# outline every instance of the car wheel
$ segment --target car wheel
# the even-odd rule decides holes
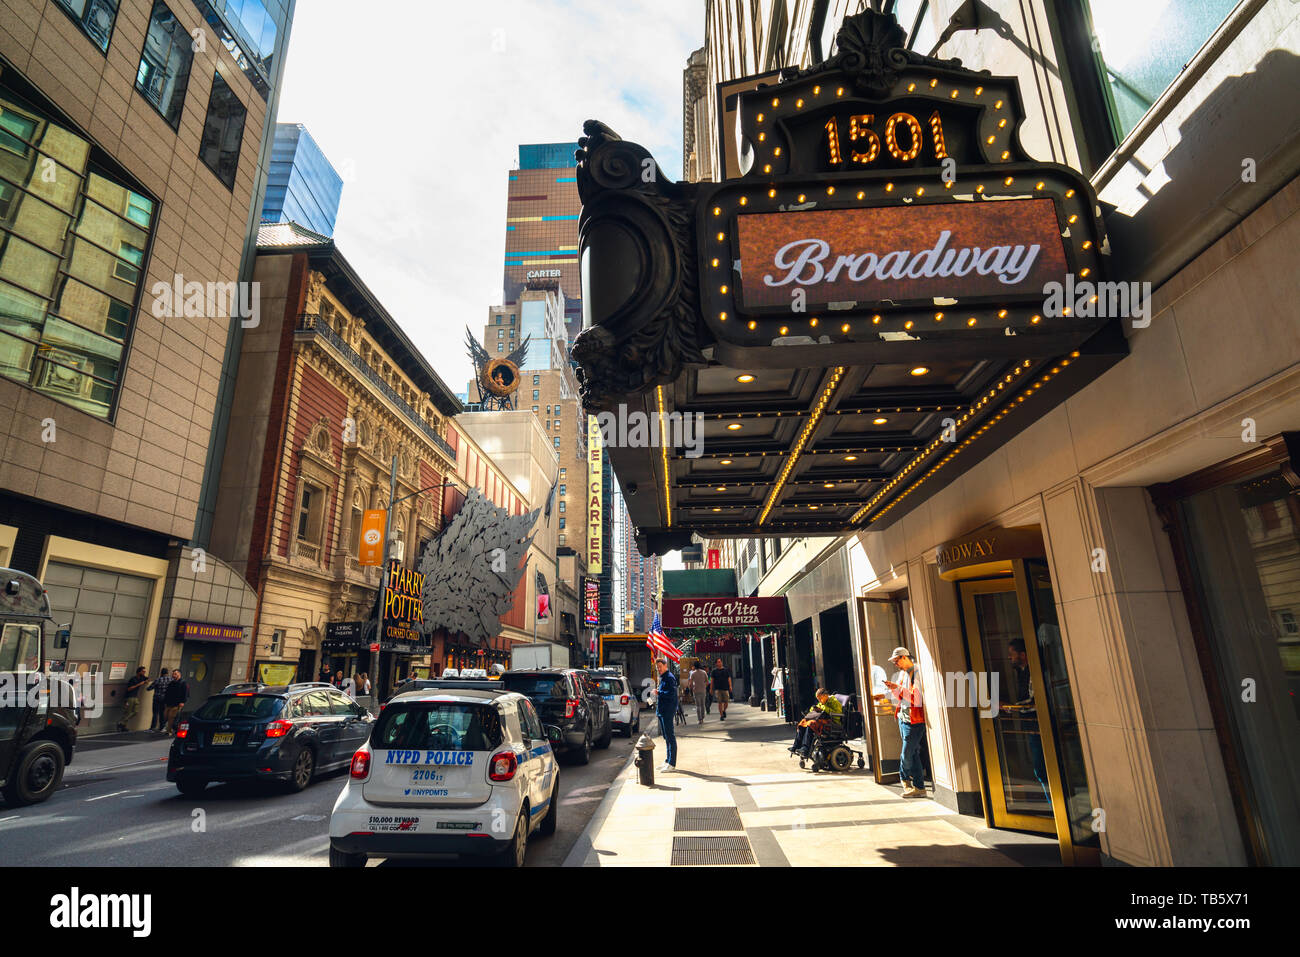
[[[347,853],[337,849],[332,844],[329,849],[329,867],[350,868],[365,867],[367,859],[366,855],[361,853]]]
[[[514,835],[503,852],[501,852],[497,862],[499,866],[513,868],[520,868],[524,866],[527,846],[528,826],[527,818],[528,814],[526,806],[521,812],[516,824]]]
[[[14,776],[3,792],[6,800],[10,807],[42,802],[50,797],[61,785],[65,763],[63,751],[57,743],[47,740],[40,740],[28,744],[22,751],[16,766]]]
[[[558,774],[557,776],[550,797],[548,810],[539,827],[539,835],[544,836],[552,836],[557,830],[559,794],[558,796]]]
[[[574,753],[574,760],[576,764],[585,765],[589,763],[592,748],[591,731],[589,726],[585,731],[582,747]]]
[[[608,721],[604,735],[596,742],[596,747],[603,749],[609,748],[613,735],[613,730],[612,721]]]
[[[288,785],[290,791],[295,793],[304,790],[311,782],[315,769],[315,756],[310,747],[303,747],[296,758]]]
[[[178,777],[176,783],[178,791],[182,794],[187,796],[199,794],[205,790],[208,784],[207,780],[186,775]]]
[[[638,712],[634,722],[629,733],[629,739],[632,735],[640,732],[640,714]]]

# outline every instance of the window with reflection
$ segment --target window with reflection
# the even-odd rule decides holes
[[[63,9],[101,51],[107,51],[115,22],[119,0],[55,0],[56,5]]]
[[[1206,640],[1213,681],[1245,777],[1241,789],[1245,811],[1255,835],[1258,863],[1277,865],[1300,864],[1300,817],[1295,813],[1300,786],[1300,638],[1295,621],[1300,611],[1300,491],[1292,483],[1290,467],[1273,469],[1189,495],[1177,503],[1182,545],[1190,573],[1194,614]]]
[[[1140,4],[1128,0],[1088,0],[1092,48],[1096,56],[1116,141],[1123,140],[1191,60],[1236,5],[1236,0],[1149,0]]]
[[[206,166],[229,188],[233,188],[238,165],[246,116],[246,109],[219,73],[215,73],[199,154]]]
[[[0,80],[0,374],[104,419],[110,417],[117,391],[124,348],[138,302],[146,255],[156,213],[154,201],[123,183],[94,163],[91,145]]]
[[[179,127],[193,54],[192,49],[193,38],[162,0],[155,0],[137,73],[136,88],[157,110],[174,129]]]

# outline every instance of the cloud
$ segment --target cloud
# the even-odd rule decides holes
[[[361,6],[341,0],[314,0],[296,5],[278,120],[303,123],[332,163],[346,176],[335,237],[341,251],[454,392],[464,389],[472,368],[459,346],[465,324],[477,330],[486,322],[487,306],[501,303],[507,179],[520,143],[575,141],[588,117],[602,119],[624,137],[645,144],[668,174],[681,176],[682,74],[689,54],[704,42],[704,4],[698,0],[542,2],[437,3],[384,0]]]

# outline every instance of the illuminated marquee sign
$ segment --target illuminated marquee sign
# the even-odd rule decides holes
[[[746,215],[737,219],[744,308],[776,307],[789,315],[792,290],[806,290],[809,308],[823,308],[834,303],[864,303],[876,308],[903,302],[929,303],[940,297],[1002,301],[1015,294],[1040,295],[1043,284],[1065,272],[1065,259],[1051,200],[1031,199],[1000,203],[940,205]]]
[[[587,518],[588,534],[588,572],[593,575],[600,575],[603,567],[603,540],[602,527],[603,505],[602,497],[603,453],[599,424],[594,416],[589,416],[587,449],[588,467],[588,514]]]

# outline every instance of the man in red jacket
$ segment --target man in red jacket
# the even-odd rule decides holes
[[[898,682],[884,681],[885,685],[895,700],[902,744],[900,764],[900,780],[904,785],[903,798],[925,797],[924,777],[920,756],[925,734],[921,679],[920,671],[906,648],[898,647],[893,652],[889,660],[899,669]]]

